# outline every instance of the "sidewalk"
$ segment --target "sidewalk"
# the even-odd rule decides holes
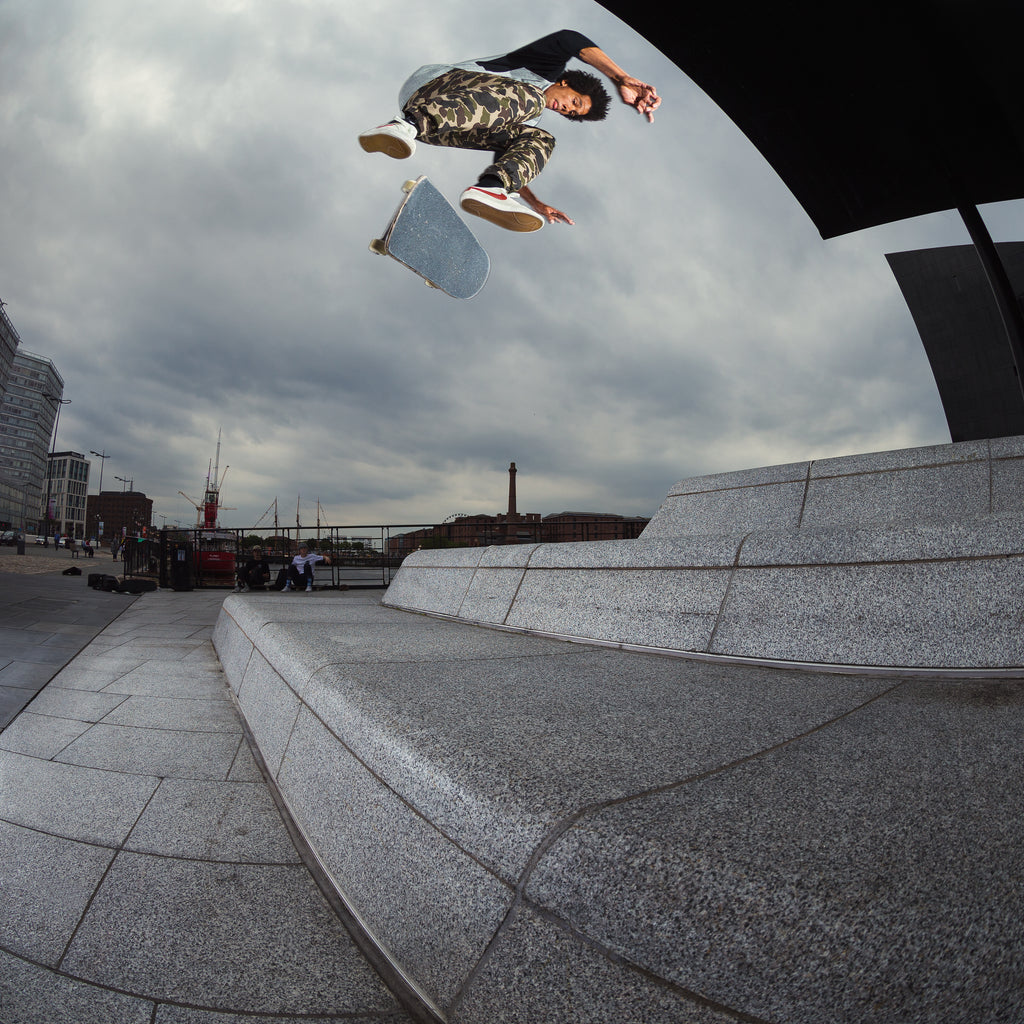
[[[62,667],[135,600],[134,596],[103,593],[92,590],[86,584],[87,575],[67,577],[60,574],[66,563],[46,554],[15,556],[5,553],[0,556],[0,729],[4,728]]]
[[[225,593],[159,591],[136,597],[90,591],[84,577],[0,574],[6,620],[0,635],[0,680],[8,673],[8,709],[22,696],[32,701],[0,734],[0,1019],[6,1024],[120,1024],[236,1024],[222,1014],[256,1014],[264,1024],[279,1024],[296,1016],[315,1023],[356,1018],[368,1024],[409,1020],[362,956],[301,863],[249,750],[209,637]]]

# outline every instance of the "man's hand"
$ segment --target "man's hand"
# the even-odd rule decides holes
[[[633,78],[628,77],[618,83],[619,92],[624,102],[636,108],[638,112],[646,116],[649,122],[653,124],[654,112],[661,104],[661,99],[657,94],[655,87]]]
[[[597,46],[583,48],[578,56],[584,62],[592,66],[604,74],[618,87],[622,100],[646,116],[649,122],[653,122],[653,114],[662,102],[654,87],[630,76]]]
[[[573,225],[574,221],[561,211],[542,202],[528,187],[524,186],[520,188],[519,194],[533,209],[550,223],[558,222]]]

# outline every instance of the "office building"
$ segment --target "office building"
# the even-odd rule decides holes
[[[52,532],[80,539],[92,535],[87,533],[86,508],[90,463],[81,453],[69,451],[51,453],[48,460],[47,495],[49,528]]]
[[[0,405],[6,391],[14,356],[20,343],[20,338],[16,330],[4,311],[4,303],[0,299]],[[9,479],[0,463],[0,530],[7,530],[21,525],[22,490],[15,481]]]
[[[51,361],[43,357],[18,350],[13,356],[0,408],[0,475],[17,507],[9,510],[14,516],[13,523],[31,533],[37,533],[41,525],[46,528],[43,516],[46,497],[45,489],[48,451],[63,392],[64,382]]]

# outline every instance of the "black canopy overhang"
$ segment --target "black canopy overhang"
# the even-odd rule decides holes
[[[1018,375],[1024,362],[1024,318],[976,206],[1024,196],[1024,4],[1017,0],[875,0],[843,5],[801,0],[756,4],[744,1],[680,5],[653,27],[642,5],[606,0],[603,5],[658,47],[725,111],[780,175],[824,238],[944,209],[959,209],[983,260],[1008,333]]]

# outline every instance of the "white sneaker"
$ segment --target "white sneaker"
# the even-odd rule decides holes
[[[282,592],[287,592],[293,589],[292,583],[288,581],[282,589]]]
[[[306,593],[312,593],[313,589],[312,585],[308,585],[306,589]]]
[[[395,159],[404,159],[412,156],[415,151],[417,130],[414,125],[400,118],[396,119],[360,134],[359,143],[366,152],[382,152],[386,155]]]
[[[545,218],[520,202],[517,194],[508,192],[502,188],[484,188],[480,186],[472,186],[464,191],[460,198],[460,206],[467,212],[483,218],[509,230],[524,232],[539,230],[545,225]]]

